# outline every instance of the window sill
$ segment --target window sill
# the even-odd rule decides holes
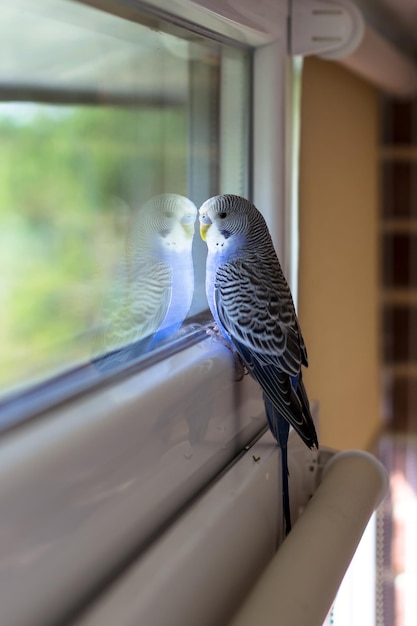
[[[130,559],[136,557],[193,498],[204,489],[265,427],[261,392],[255,382],[247,376],[237,385],[233,379],[233,360],[230,352],[213,339],[207,339],[171,356],[139,373],[77,397],[4,435],[0,444],[0,523],[4,538],[0,555],[0,598],[3,624],[46,624],[63,618],[81,598],[91,594]]]

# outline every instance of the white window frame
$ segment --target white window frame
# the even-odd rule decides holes
[[[228,349],[209,337],[137,373],[132,373],[79,395],[8,431],[0,440],[0,525],[6,538],[0,549],[0,600],[3,625],[45,625],[67,618],[76,607],[93,595],[151,541],[203,489],[257,437],[266,426],[260,389],[249,377],[235,383],[233,361]],[[291,184],[288,171],[292,166],[288,129],[291,125],[291,62],[287,55],[287,0],[240,1],[236,6],[219,1],[154,0],[142,4],[202,32],[216,31],[219,37],[254,47],[253,88],[253,177],[252,198],[267,220],[283,266],[296,288],[290,265],[294,237],[289,237]],[[263,543],[266,557],[271,557],[278,539],[276,533],[281,517],[279,493],[275,504],[265,520],[259,519],[259,534],[266,523],[270,530]],[[279,453],[271,440],[267,458],[278,467]],[[271,477],[268,493],[279,491],[279,469]],[[197,433],[207,427],[207,419],[211,428],[208,440]],[[250,450],[247,472],[257,460]],[[183,431],[190,416],[194,433]],[[106,1],[93,0],[90,4],[106,8]],[[203,415],[208,405],[215,411],[215,415]],[[148,472],[147,484],[140,478]],[[174,412],[170,421],[170,406]]]

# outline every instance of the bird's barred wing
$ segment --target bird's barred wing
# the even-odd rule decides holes
[[[169,265],[151,257],[138,260],[133,265],[125,264],[122,268],[117,287],[105,303],[101,318],[102,324],[101,351],[106,351],[125,346],[155,333],[161,325],[169,308],[172,292],[172,270]]]
[[[232,343],[242,358],[249,372],[259,383],[263,390],[265,395],[279,415],[289,422],[309,448],[317,444],[317,438],[307,399],[299,395],[298,388],[305,394],[305,392],[300,373],[300,378],[297,385],[297,392],[292,386],[290,376],[273,365],[260,362],[255,354],[233,338]],[[277,439],[276,431],[278,424],[271,423],[272,416],[268,415],[271,430]]]
[[[272,260],[270,264],[262,263],[258,256],[251,255],[228,262],[218,268],[215,279],[215,304],[219,318],[231,338],[254,354],[260,364],[273,365],[290,376],[296,376],[300,371],[302,364],[308,364],[303,340],[300,332],[290,291],[277,260]]]

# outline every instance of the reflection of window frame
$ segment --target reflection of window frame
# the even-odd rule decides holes
[[[220,472],[265,425],[261,395],[256,385],[247,377],[237,385],[229,381],[234,376],[229,351],[208,339],[192,346],[138,373],[128,372],[109,382],[103,381],[92,394],[84,393],[10,432],[0,443],[0,511],[6,511],[10,525],[15,521],[14,534],[4,558],[20,571],[18,588],[4,586],[3,610],[27,623],[37,614],[39,623],[47,623],[47,618],[60,620],[142,549],[202,489]],[[286,55],[286,2],[271,3],[261,0],[254,4],[253,15],[235,15],[232,24],[229,16],[206,12],[194,4],[154,0],[150,4],[178,14],[174,20],[195,24],[198,31],[216,29],[224,39],[253,46],[253,100],[247,104],[253,111],[252,198],[267,219],[284,268],[289,271],[288,204],[287,170],[288,156],[289,73]],[[176,408],[194,398],[196,403],[183,410],[198,422],[205,407],[216,402],[220,390],[221,402],[216,404],[218,428],[204,446],[194,446],[184,439],[166,446],[161,433],[168,432],[174,439],[169,426],[151,421],[155,404],[171,402]],[[136,438],[142,434],[159,439],[147,445],[150,455],[144,466],[156,473],[160,470],[158,454],[163,456],[164,474],[151,491],[148,503],[129,468],[138,468]],[[51,597],[61,597],[65,590],[60,606],[51,607]],[[95,0],[86,4],[106,7],[110,2]],[[39,583],[35,593],[29,593],[35,576]],[[21,597],[32,599],[22,604]]]

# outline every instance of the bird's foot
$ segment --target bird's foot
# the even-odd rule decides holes
[[[248,371],[239,353],[235,349],[233,345],[224,337],[217,325],[218,324],[213,323],[206,327],[206,333],[211,337],[218,341],[227,348],[229,349],[232,354],[234,362],[235,376],[235,381],[241,381],[246,374],[248,374]]]

